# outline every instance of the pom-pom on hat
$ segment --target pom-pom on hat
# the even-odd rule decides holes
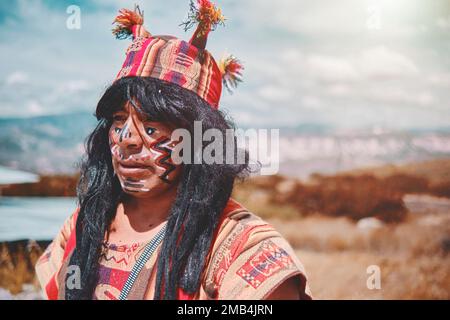
[[[213,57],[206,48],[207,39],[210,32],[215,29],[217,25],[224,24],[225,19],[220,10],[209,0],[199,0],[195,3],[191,0],[189,14],[187,20],[182,23],[185,31],[197,24],[197,28],[188,42],[169,35],[153,35],[143,27],[144,19],[143,13],[137,5],[134,10],[121,9],[114,21],[115,25],[113,32],[117,39],[123,39],[132,38],[132,42],[126,52],[126,59],[115,80],[128,76],[152,77],[173,83],[192,91],[205,100],[214,108],[218,109],[223,83],[229,91],[235,88],[238,82],[242,81],[241,74],[243,66],[234,56],[226,56],[217,64]]]

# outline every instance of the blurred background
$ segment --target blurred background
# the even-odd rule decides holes
[[[276,0],[217,0],[227,20],[224,27],[219,27],[209,36],[208,49],[218,60],[224,52],[235,54],[244,64],[244,81],[233,95],[223,93],[221,106],[241,128],[280,128],[280,171],[278,175],[253,177],[236,185],[234,197],[276,227],[290,242],[305,266],[314,296],[319,299],[450,299],[450,2],[446,0]],[[120,69],[129,40],[116,41],[111,33],[112,22],[118,10],[138,3],[144,11],[146,26],[152,34],[169,34],[188,40],[192,32],[185,33],[179,25],[187,15],[190,1],[170,0],[120,1],[106,0],[84,1],[12,1],[0,3],[0,150],[0,299],[40,299],[33,270],[36,259],[76,206],[77,164],[84,150],[83,141],[97,123],[93,115],[97,101]]]

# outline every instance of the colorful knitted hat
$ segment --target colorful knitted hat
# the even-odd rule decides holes
[[[197,23],[198,25],[189,42],[167,35],[153,35],[143,27],[143,14],[137,5],[134,11],[122,8],[114,21],[116,25],[112,33],[119,39],[125,39],[131,37],[133,41],[126,51],[126,59],[115,80],[128,76],[152,77],[170,82],[192,91],[205,100],[214,108],[218,108],[222,89],[222,82],[230,92],[241,81],[242,64],[232,55],[225,57],[217,64],[212,55],[205,49],[209,32],[219,24],[223,24],[225,19],[220,10],[208,0],[197,0],[197,5],[191,0],[189,13],[187,21],[183,22],[186,31]]]

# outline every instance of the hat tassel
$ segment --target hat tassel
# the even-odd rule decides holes
[[[198,23],[198,25],[193,35],[189,41],[190,43],[199,49],[205,49],[209,32],[215,29],[218,24],[224,25],[225,17],[221,14],[221,9],[216,7],[210,0],[198,0],[196,5],[193,0],[191,0],[190,5],[190,9],[187,20],[182,23],[185,31],[186,31]]]
[[[136,5],[134,11],[127,9],[121,9],[118,15],[112,24],[116,24],[112,31],[112,32],[116,37],[118,39],[123,39],[141,37],[150,37],[151,35],[143,26],[144,19],[143,15],[143,11],[140,10],[139,6]]]
[[[242,71],[244,68],[242,63],[236,57],[232,55],[228,55],[223,57],[219,62],[218,66],[221,72],[222,76],[223,83],[227,89],[229,93],[232,93],[235,88],[237,87],[238,83],[242,82]]]

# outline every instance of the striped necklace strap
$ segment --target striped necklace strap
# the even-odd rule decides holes
[[[150,258],[158,246],[162,241],[166,232],[166,223],[155,236],[150,241],[146,246],[141,255],[138,259],[133,267],[129,276],[119,296],[119,300],[126,300],[128,295],[140,272],[146,263]]]

